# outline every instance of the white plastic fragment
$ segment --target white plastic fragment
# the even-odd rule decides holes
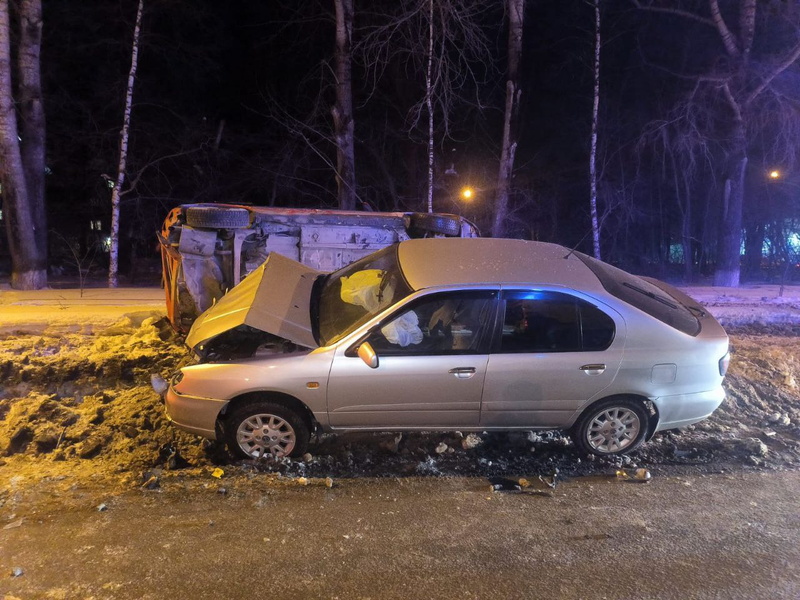
[[[477,434],[469,433],[462,441],[462,446],[465,450],[472,449],[478,446],[484,442]]]

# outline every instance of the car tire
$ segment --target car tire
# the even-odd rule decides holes
[[[648,433],[649,421],[646,409],[641,402],[628,398],[612,398],[591,406],[582,414],[571,430],[571,436],[578,449],[582,452],[602,456],[620,455],[634,450],[642,444]]]
[[[235,407],[225,420],[224,432],[226,445],[231,453],[242,458],[255,459],[270,455],[276,458],[302,456],[306,451],[310,437],[310,430],[307,421],[294,410],[282,404],[264,400],[256,400],[247,402]]]
[[[409,221],[409,229],[414,231],[441,234],[449,236],[459,236],[461,231],[461,224],[458,217],[447,215],[442,215],[427,213],[411,213]]]
[[[250,222],[250,214],[247,209],[239,208],[222,208],[203,206],[194,206],[186,209],[186,222],[188,226],[198,228],[221,229],[236,229],[249,227]]]

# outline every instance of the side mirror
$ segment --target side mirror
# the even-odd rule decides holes
[[[366,340],[358,346],[357,354],[366,365],[373,369],[378,367],[378,357],[371,345]]]

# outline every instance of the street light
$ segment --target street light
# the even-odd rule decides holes
[[[780,178],[781,174],[779,170],[773,170],[769,173],[769,177],[772,179],[776,179]]]
[[[464,187],[461,191],[461,198],[468,201],[472,199],[474,195],[474,191],[472,188],[468,187]]]

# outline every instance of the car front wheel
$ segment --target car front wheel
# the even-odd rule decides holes
[[[601,456],[624,454],[637,448],[647,436],[649,423],[646,410],[640,402],[623,398],[604,401],[589,408],[578,420],[572,430],[571,437],[580,451]]]
[[[249,459],[271,456],[277,458],[288,456],[299,456],[305,453],[310,437],[310,430],[305,420],[292,409],[274,402],[259,400],[243,404],[235,408],[226,419],[225,428],[226,445],[233,454]]]

